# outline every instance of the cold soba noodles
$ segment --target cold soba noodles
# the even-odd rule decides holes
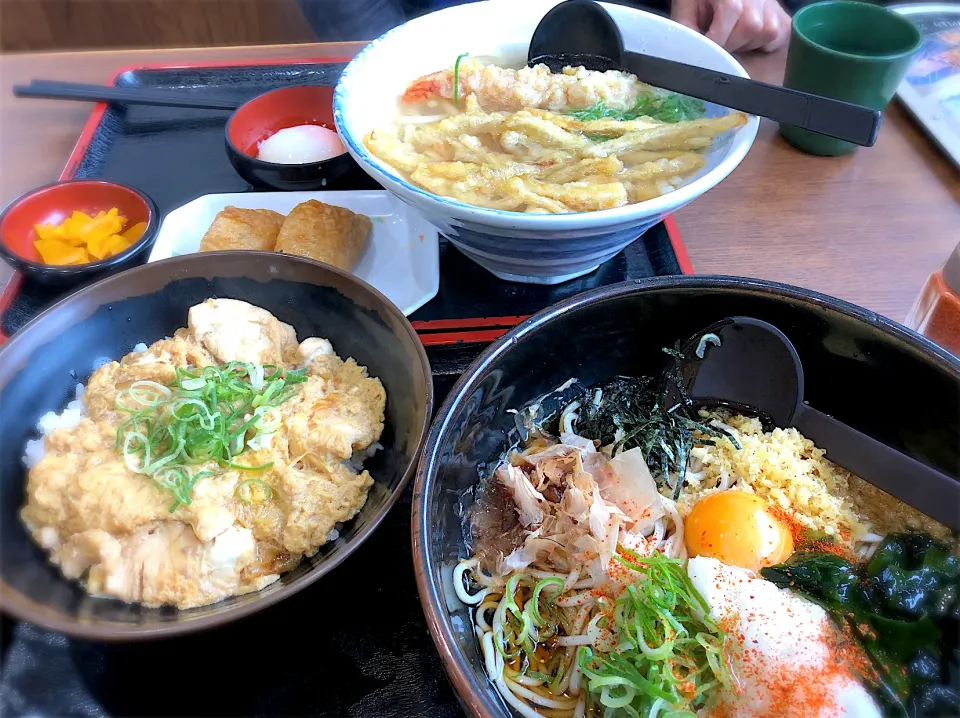
[[[766,426],[755,417],[695,409],[679,388],[679,378],[667,368],[662,377],[619,377],[588,388],[572,382],[517,413],[518,442],[466,500],[468,556],[453,571],[454,590],[470,611],[486,672],[505,701],[521,716],[582,717],[833,718],[837,716],[960,715],[960,701],[950,681],[957,649],[960,573],[955,538],[948,529],[831,463],[820,449],[794,429]]]
[[[415,80],[402,96],[396,125],[371,131],[364,140],[368,149],[410,182],[430,192],[484,208],[531,213],[561,213],[605,210],[648,200],[672,191],[704,166],[703,150],[719,135],[747,123],[742,112],[707,119],[703,102],[652,88],[630,74],[617,71],[599,72],[577,67],[566,67],[562,74],[553,74],[544,64],[518,70],[504,68],[461,56],[453,67]]]

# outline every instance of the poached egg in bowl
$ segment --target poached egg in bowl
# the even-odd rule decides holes
[[[342,154],[346,151],[336,132],[317,125],[306,124],[282,129],[261,142],[258,147],[257,159],[267,162],[282,164],[303,164],[322,161]]]
[[[746,570],[726,565],[714,558],[700,556],[689,559],[687,569],[691,581],[710,607],[710,615],[726,632],[726,656],[734,684],[719,691],[709,714],[712,718],[745,718],[776,715],[815,718],[834,718],[838,716],[855,716],[859,718],[879,718],[882,714],[876,703],[852,672],[851,663],[856,660],[854,653],[837,632],[823,608],[768,581],[752,577]]]

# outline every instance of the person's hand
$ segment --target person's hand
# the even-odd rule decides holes
[[[729,51],[748,51],[752,50],[773,51],[783,47],[790,37],[791,19],[776,0],[673,0],[671,16],[675,21],[700,32]]]

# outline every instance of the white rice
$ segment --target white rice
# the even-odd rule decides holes
[[[328,542],[337,540],[340,536],[340,531],[343,527],[343,523],[339,522],[335,524],[335,526],[327,535],[326,539]]]
[[[44,456],[46,452],[46,438],[54,431],[60,428],[75,428],[87,414],[86,406],[82,399],[86,388],[81,384],[77,384],[75,390],[75,398],[69,402],[62,412],[48,412],[41,416],[35,428],[41,436],[36,439],[31,439],[27,441],[22,458],[23,463],[28,469],[34,467]],[[108,357],[102,357],[94,360],[93,369],[98,369],[114,360]],[[133,347],[133,352],[138,353],[147,352],[148,346],[141,341]]]
[[[349,459],[345,459],[342,463],[352,470],[358,473],[364,470],[364,462],[375,455],[376,452],[384,448],[379,442],[375,442],[364,450],[360,451],[355,451]],[[335,527],[327,534],[326,541],[329,542],[337,540],[340,536],[340,530],[344,525],[338,522]]]
[[[86,406],[82,399],[85,391],[83,384],[77,384],[75,390],[75,398],[69,402],[61,413],[48,412],[41,416],[35,427],[40,434],[40,438],[28,440],[25,447],[22,461],[27,468],[33,468],[44,456],[46,452],[46,437],[59,428],[75,428],[87,414]]]
[[[349,468],[359,473],[363,468],[364,462],[374,456],[376,452],[384,448],[378,441],[361,451],[355,451],[351,457],[343,462]]]

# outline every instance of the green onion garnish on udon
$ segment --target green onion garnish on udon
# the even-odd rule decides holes
[[[455,107],[459,108],[459,72],[460,64],[464,57],[469,56],[469,53],[463,53],[457,57],[454,67],[453,90],[453,102]]]
[[[159,487],[173,493],[172,513],[179,505],[190,505],[193,487],[199,479],[232,469],[260,472],[273,464],[249,465],[235,460],[248,448],[257,448],[261,437],[279,429],[280,417],[277,408],[297,393],[296,385],[306,381],[306,370],[284,370],[276,366],[239,362],[231,362],[220,366],[209,366],[194,370],[177,368],[176,380],[168,386],[152,381],[137,381],[116,394],[116,408],[131,415],[117,430],[116,447],[122,451],[126,465],[133,471],[150,476]],[[239,484],[240,498],[246,501],[269,500],[271,494],[249,480]],[[195,471],[196,466],[215,461],[217,468]]]

